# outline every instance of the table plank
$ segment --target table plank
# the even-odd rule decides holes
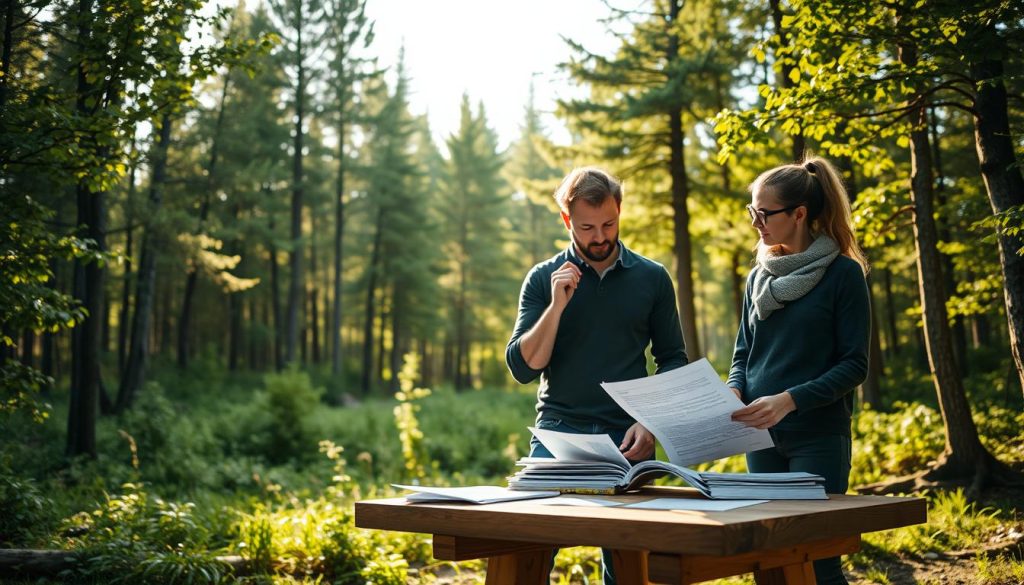
[[[532,552],[538,550],[554,550],[550,545],[528,543],[520,541],[514,541],[461,537],[442,534],[434,534],[432,540],[434,558],[441,560],[460,561],[507,555],[523,552]]]
[[[814,560],[849,554],[860,549],[860,536],[854,536],[815,542],[781,549],[758,551],[729,556],[693,555],[685,555],[658,553],[650,553],[648,560],[650,577],[653,582],[662,583],[694,583],[731,576],[742,573],[761,572],[768,574],[773,569],[791,565],[802,565]]]
[[[356,525],[360,527],[565,546],[600,546],[614,549],[647,550],[656,552],[722,556],[767,549],[780,549],[805,543],[810,538],[821,540],[840,538],[926,521],[926,501],[920,498],[834,495],[828,500],[778,501],[722,512],[683,512],[635,509],[541,505],[534,501],[521,501],[487,505],[437,504],[407,504],[403,498],[358,502],[355,506]],[[625,503],[652,497],[693,497],[692,492],[682,488],[652,488],[635,495],[620,496]]]

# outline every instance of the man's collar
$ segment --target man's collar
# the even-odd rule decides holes
[[[636,257],[634,253],[628,249],[620,238],[617,243],[618,251],[618,259],[609,267],[620,266],[623,268],[631,268],[636,262]],[[578,265],[589,265],[585,258],[578,254],[575,248],[574,242],[570,240],[566,253],[567,259]]]

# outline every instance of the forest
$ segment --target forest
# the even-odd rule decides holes
[[[201,0],[3,0],[0,76],[0,583],[483,583],[483,563],[435,561],[427,536],[360,530],[353,525],[353,502],[397,495],[390,483],[501,484],[527,448],[538,388],[514,382],[504,360],[524,274],[570,244],[552,194],[571,168],[596,164],[623,180],[621,241],[669,269],[687,353],[728,373],[757,235],[745,210],[751,182],[764,170],[814,154],[835,162],[849,192],[857,237],[870,263],[871,328],[869,374],[855,397],[852,493],[917,494],[929,499],[929,523],[866,536],[862,550],[843,561],[852,583],[1024,583],[1024,37],[1024,4],[1013,0],[663,0],[595,2],[586,19],[603,21],[617,48],[608,55],[566,36],[559,69],[578,93],[555,104],[522,103],[519,137],[503,145],[483,102],[464,92],[459,127],[439,141],[427,114],[413,114],[405,60],[384,66],[366,6],[388,0],[269,0],[234,4]],[[559,583],[600,583],[599,550],[580,548],[560,552],[554,570]],[[743,471],[742,456],[703,464],[702,469]],[[570,141],[556,140],[545,114],[567,129]],[[459,34],[457,14],[439,34]]]

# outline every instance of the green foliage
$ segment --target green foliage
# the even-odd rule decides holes
[[[554,582],[560,585],[567,585],[571,583],[583,583],[598,582],[601,577],[601,562],[600,549],[589,547],[574,547],[560,549],[555,557],[553,571],[558,575]]]
[[[339,585],[373,583],[401,585],[405,583],[409,560],[424,560],[430,556],[425,537],[416,535],[393,536],[377,531],[365,531],[355,528],[351,502],[346,496],[358,495],[358,490],[344,472],[347,463],[341,456],[342,449],[325,441],[320,448],[334,464],[335,475],[325,497],[303,500],[292,496],[273,506],[257,505],[252,512],[241,514],[234,530],[238,536],[231,548],[251,562],[256,570],[265,574],[280,573],[295,576],[323,578]]]
[[[14,548],[31,543],[42,536],[41,532],[47,529],[51,523],[53,502],[46,497],[36,482],[28,478],[20,477],[12,472],[5,463],[0,463],[0,510],[4,510],[0,517],[0,548]]]
[[[1024,561],[1014,558],[1010,555],[1004,555],[991,559],[980,554],[974,561],[976,566],[978,585],[998,585],[1018,583],[1024,582]]]
[[[230,573],[228,567],[209,552],[210,534],[207,528],[197,521],[192,503],[174,503],[152,496],[139,484],[125,484],[121,495],[109,496],[92,511],[84,511],[67,519],[61,533],[68,535],[63,545],[78,552],[86,561],[68,576],[77,579],[97,579],[109,583],[135,583],[140,582],[168,584],[199,583],[215,584],[225,581]]]
[[[989,536],[1001,526],[999,511],[986,508],[979,509],[976,503],[968,501],[962,489],[954,491],[938,491],[928,495],[929,505],[927,523],[904,527],[888,531],[867,534],[863,536],[867,551],[885,551],[889,554],[901,554],[906,553],[918,555],[927,552],[936,552],[977,548],[986,542]],[[861,562],[867,555],[861,553],[853,557],[854,564]]]
[[[991,241],[995,240],[996,235],[1012,238],[1018,237],[1024,234],[1024,205],[1017,205],[979,221],[973,226],[975,229],[988,230],[992,230],[995,232],[987,239]],[[1018,255],[1024,256],[1024,244],[1022,247],[1014,251]]]
[[[264,430],[269,440],[266,452],[270,461],[279,463],[309,452],[316,441],[308,421],[309,416],[320,404],[320,398],[323,394],[323,389],[318,387],[314,388],[308,373],[293,369],[280,373],[271,373],[264,376],[265,394],[256,398],[258,403],[263,402],[270,416],[269,427]]]
[[[86,313],[79,303],[53,286],[53,264],[58,260],[72,260],[102,262],[107,257],[94,251],[94,242],[70,237],[59,237],[47,224],[55,215],[33,198],[25,195],[11,197],[0,184],[0,197],[3,201],[0,217],[0,307],[0,349],[5,351],[17,344],[13,336],[24,330],[54,333],[72,328],[86,317]],[[36,421],[41,421],[48,415],[49,405],[39,400],[36,393],[53,382],[36,369],[5,357],[0,357],[0,416],[6,416],[18,411],[27,411]]]
[[[213,433],[208,421],[196,419],[183,412],[167,398],[162,386],[156,382],[149,382],[144,385],[136,399],[136,404],[122,415],[118,423],[117,452],[131,456],[123,458],[138,472],[138,476],[153,484],[180,486],[184,488],[192,488],[198,485],[211,485],[215,483],[216,468],[209,465],[209,460],[214,457],[217,450]]]
[[[424,465],[426,458],[426,453],[423,447],[423,433],[420,429],[416,414],[421,409],[416,402],[430,395],[430,389],[414,387],[415,381],[419,376],[419,356],[413,352],[405,355],[403,370],[399,374],[401,391],[396,394],[396,398],[399,402],[394,409],[395,423],[398,431],[405,471],[402,481],[417,481],[425,477],[426,473]]]
[[[944,446],[944,436],[941,416],[936,410],[921,404],[895,403],[892,412],[883,412],[865,408],[855,419],[853,429],[854,450],[850,483],[855,486],[879,481],[886,477],[905,475],[922,468],[940,454]]]

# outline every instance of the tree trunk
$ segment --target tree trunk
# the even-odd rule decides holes
[[[385,380],[384,372],[387,352],[386,351],[386,335],[387,327],[390,316],[390,308],[388,304],[388,288],[386,284],[382,284],[378,310],[379,317],[378,322],[377,346],[376,355],[377,360],[375,369],[377,386],[383,388]]]
[[[433,382],[433,360],[431,352],[432,347],[428,342],[425,337],[421,337],[418,342],[420,357],[420,378],[418,382],[418,387],[428,388],[432,386]]]
[[[11,66],[13,55],[13,47],[15,43],[13,34],[14,30],[14,21],[19,11],[19,4],[17,0],[6,0],[6,9],[4,15],[4,30],[2,52],[0,52],[0,120],[4,117],[8,93],[8,85],[11,73]]]
[[[455,329],[454,365],[455,387],[456,391],[461,391],[469,387],[468,371],[469,369],[467,307],[467,269],[464,261],[459,268],[459,289],[456,297],[455,316],[456,331]],[[469,253],[464,243],[462,249],[464,254]]]
[[[122,290],[118,329],[118,344],[117,351],[119,376],[123,376],[125,368],[131,300],[130,290],[132,271],[134,264],[133,238],[134,234],[134,202],[136,195],[136,183],[137,159],[134,155],[135,151],[135,141],[134,136],[131,141],[131,147],[129,151],[132,155],[128,178],[129,182],[125,213],[126,233],[124,271],[122,282]]]
[[[741,250],[735,249],[731,256],[731,271],[730,276],[734,309],[736,320],[736,328],[738,329],[742,320],[743,298],[745,291],[744,281],[739,272],[740,264]]]
[[[869,359],[867,376],[860,388],[860,396],[861,404],[869,404],[877,409],[881,404],[881,378],[883,371],[883,361],[878,324],[877,308],[878,304],[875,299],[874,290],[870,277],[867,277],[871,317],[871,325],[869,341]],[[838,166],[842,172],[850,205],[853,206],[859,194],[855,171],[851,158],[843,156],[838,158]]]
[[[684,142],[685,138],[682,125],[682,107],[672,107],[669,112],[670,142],[670,155],[669,168],[671,179],[674,242],[673,249],[676,261],[677,301],[686,355],[691,362],[703,356],[698,338],[694,294],[692,248],[689,227],[689,215],[687,203],[689,188],[685,164]],[[672,31],[668,36],[667,62],[670,70],[678,59],[679,37]],[[670,15],[667,27],[673,27],[678,22],[681,1],[673,0],[670,3]]]
[[[990,336],[991,328],[987,316],[983,314],[978,314],[973,317],[971,322],[972,340],[972,344],[975,349],[986,346],[990,343]]]
[[[442,380],[454,381],[454,348],[452,331],[448,330],[445,335],[442,352]]]
[[[345,140],[344,110],[339,114],[338,133],[338,167],[335,194],[335,219],[334,242],[333,290],[334,294],[331,319],[331,335],[330,333],[332,373],[336,376],[342,372],[342,351],[341,338],[342,316],[342,280],[343,258],[344,208]],[[340,394],[336,403],[342,404]]]
[[[47,399],[52,395],[53,385],[55,378],[55,350],[56,336],[48,330],[45,330],[41,338],[40,359],[40,371],[47,379],[41,390],[41,395]],[[51,288],[56,288],[57,261],[51,257],[49,264],[52,276],[46,285]]]
[[[35,341],[36,337],[34,329],[28,328],[22,331],[20,346],[21,353],[20,358],[20,363],[28,367],[33,368],[35,363]]]
[[[1024,205],[1024,182],[1015,155],[1013,137],[1009,126],[1006,89],[1003,80],[1003,61],[991,58],[987,52],[983,60],[971,64],[971,76],[980,83],[975,100],[975,142],[980,167],[993,212],[1001,213],[1012,207]],[[998,236],[1000,261],[1004,279],[1004,301],[1006,309],[1010,346],[1022,388],[1024,388],[1024,257],[1016,252],[1024,246],[1024,237],[1005,235]],[[994,31],[993,37],[1000,39]]]
[[[211,204],[216,186],[215,176],[219,150],[219,140],[225,113],[225,106],[230,84],[231,69],[229,68],[225,76],[219,101],[218,112],[211,143],[209,158],[206,171],[206,183],[200,206],[199,216],[194,235],[202,234],[207,221]],[[197,284],[199,267],[193,263],[188,269],[180,317],[178,325],[178,367],[183,370],[187,368],[189,357],[189,343],[191,335],[191,321],[194,297]]]
[[[944,452],[929,474],[929,479],[973,478],[979,466],[992,458],[981,443],[973,420],[963,384],[955,367],[943,287],[935,285],[943,282],[941,262],[937,248],[938,238],[933,205],[933,172],[928,132],[927,110],[922,105],[912,112],[912,127],[910,139],[911,173],[911,192],[914,210],[914,232],[919,290],[928,358],[944,422],[946,443]],[[917,64],[916,47],[900,46],[900,61],[912,68]]]
[[[295,360],[297,347],[299,342],[299,312],[304,290],[303,283],[302,262],[303,250],[301,245],[304,185],[303,166],[305,75],[302,33],[304,24],[303,3],[299,1],[296,5],[296,50],[297,79],[295,91],[295,119],[293,143],[291,216],[290,281],[287,305],[287,322],[286,327],[287,343],[286,362],[291,363]]]
[[[100,389],[100,348],[103,284],[103,270],[99,263],[76,260],[74,284],[75,297],[88,312],[88,316],[72,331],[71,367],[72,375],[66,452],[69,456],[84,455],[96,458],[95,429]],[[86,226],[83,236],[94,240],[98,251],[105,250],[104,238],[105,220],[103,206],[104,192],[93,192],[83,181],[78,187],[79,225]]]
[[[161,246],[157,232],[159,228],[151,221],[144,229],[141,257],[136,290],[136,309],[132,321],[132,331],[128,358],[118,394],[115,408],[118,413],[130,408],[145,376],[146,361],[148,357],[156,279],[156,259],[157,251]],[[154,154],[149,197],[150,205],[147,211],[150,218],[156,217],[160,211],[165,180],[172,121],[169,115],[165,114],[161,118],[158,139]]]
[[[891,270],[887,268],[883,271],[883,277],[887,311],[887,321],[889,337],[887,347],[891,355],[899,355],[900,351],[900,345],[897,332],[894,296],[892,290],[892,275]]]
[[[782,25],[783,13],[780,4],[780,0],[769,0],[774,27],[779,37],[779,48],[789,46],[788,34],[786,30]],[[797,133],[791,136],[792,140],[792,145],[791,156],[793,161],[799,161],[803,160],[805,153],[806,143],[802,133],[798,131]],[[784,89],[789,89],[795,86],[791,76],[795,68],[792,64],[785,63],[778,69],[780,87]]]
[[[75,260],[74,281],[74,296],[89,314],[72,332],[72,367],[66,450],[68,456],[85,455],[96,458],[96,425],[100,380],[100,319],[103,303],[103,268],[99,262],[87,262]],[[85,226],[83,236],[95,240],[97,251],[105,251],[105,232],[104,191],[94,192],[84,179],[79,181],[76,190],[79,226]],[[86,79],[86,56],[82,54],[77,65],[77,85],[76,110],[84,119],[92,115],[87,104],[95,90]],[[93,8],[93,0],[79,0],[78,5],[78,45],[83,53],[90,43]]]
[[[685,166],[681,111],[677,110],[671,114],[670,131],[672,137],[671,142],[670,168],[672,179],[673,235],[674,233],[673,250],[676,260],[677,300],[680,322],[687,356],[690,361],[698,360],[703,355],[698,337],[695,306],[695,290],[693,276],[692,245],[689,229],[688,194],[689,188]]]
[[[389,388],[392,394],[397,393],[400,389],[400,381],[398,375],[402,368],[404,350],[403,346],[404,342],[402,334],[402,308],[396,296],[400,294],[398,286],[394,286],[392,292],[391,327],[391,339],[392,343],[390,355],[390,365],[391,375]]]
[[[935,196],[939,207],[938,236],[941,242],[951,243],[953,239],[949,228],[948,221],[944,220],[941,211],[946,205],[945,179],[942,162],[935,108],[928,110],[930,138],[931,142],[933,163],[935,174]],[[953,320],[951,331],[955,364],[960,378],[965,377],[968,373],[966,333],[963,316],[957,315]],[[947,299],[956,294],[957,288],[952,255],[942,253],[940,257],[942,263],[945,291]]]
[[[273,213],[271,214],[269,227],[270,231],[270,240],[268,245],[271,279],[271,293],[273,320],[273,354],[275,371],[281,371],[284,365],[283,352],[283,333],[282,314],[280,297],[279,268],[277,261],[278,254],[274,238],[275,224]],[[265,188],[264,192],[269,192],[269,188]]]
[[[373,368],[373,332],[375,301],[375,291],[377,284],[377,265],[379,261],[384,219],[383,209],[379,209],[375,226],[373,245],[368,271],[368,279],[366,296],[361,379],[361,392],[364,397],[369,394],[371,386],[371,379]]]
[[[310,313],[307,324],[311,331],[311,360],[313,364],[317,364],[321,363],[320,332],[319,299],[318,287],[316,286],[317,268],[317,250],[315,242],[315,237],[311,237],[310,242],[310,286],[309,290],[310,304]],[[316,234],[316,215],[314,212],[310,218],[312,234]]]
[[[242,325],[242,315],[245,298],[243,291],[233,293],[227,293],[229,326],[228,331],[228,365],[229,371],[236,371],[240,361],[245,338]],[[242,256],[242,265],[246,265],[248,256],[245,252],[241,238],[235,238],[230,245],[230,254]],[[237,224],[239,220],[239,205],[232,205],[231,218],[233,224]]]
[[[869,405],[876,410],[880,408],[882,399],[880,382],[883,372],[883,364],[878,323],[878,311],[873,292],[872,279],[868,276],[868,289],[870,293],[871,307],[871,327],[868,368],[868,374],[861,388],[860,401],[862,405]]]

